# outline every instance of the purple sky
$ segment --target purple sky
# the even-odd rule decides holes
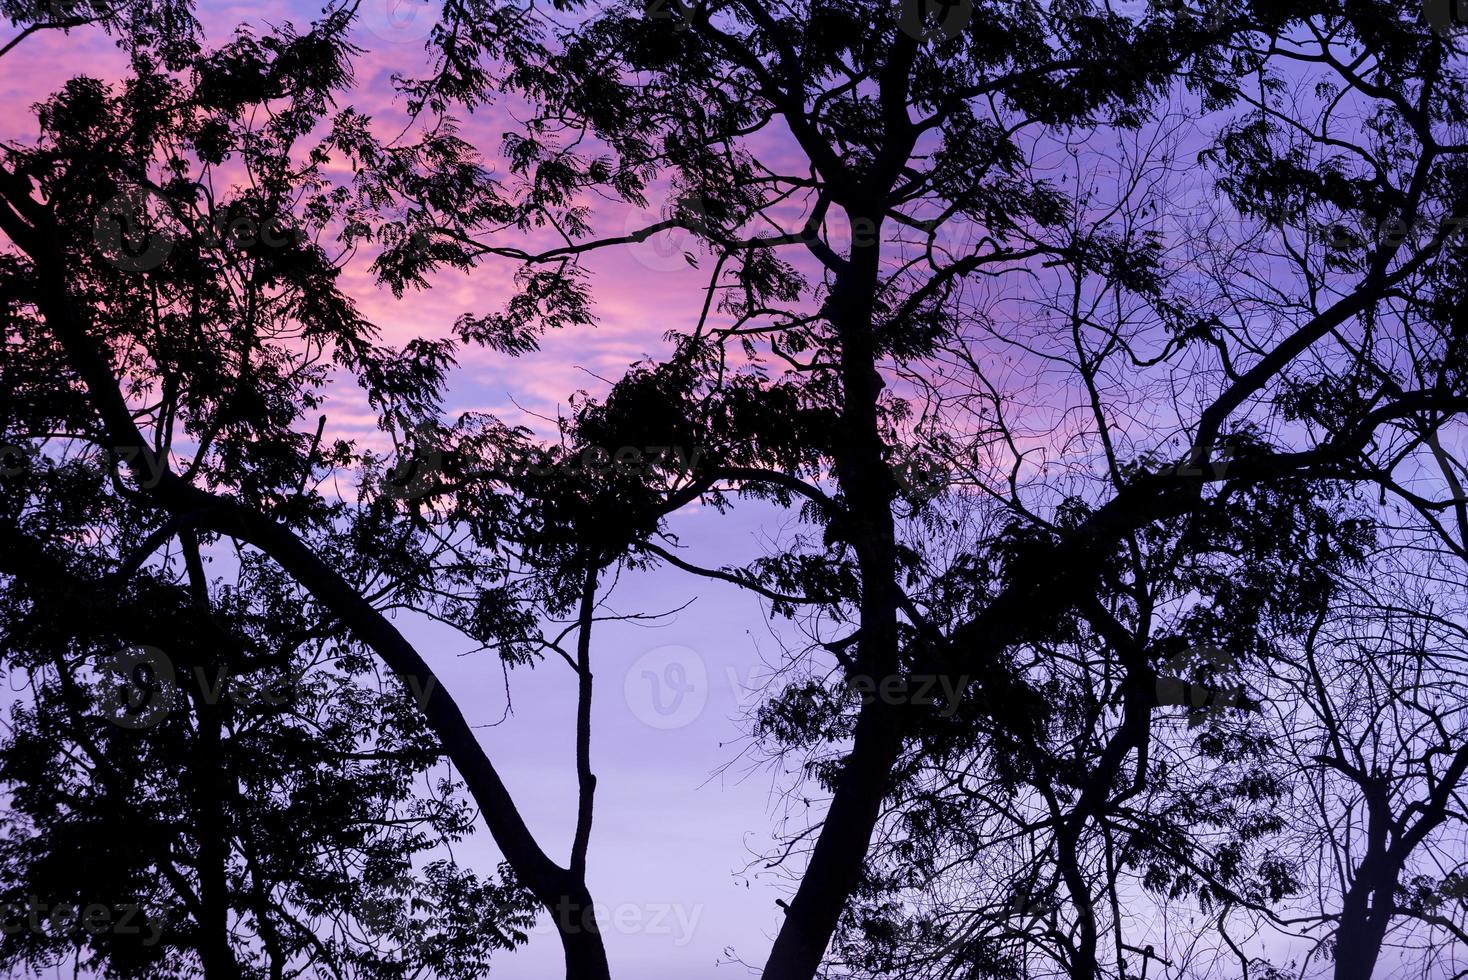
[[[598,776],[597,814],[590,861],[590,889],[607,910],[601,914],[616,975],[675,979],[707,975],[729,946],[747,962],[760,963],[779,919],[769,872],[739,873],[768,842],[772,781],[769,772],[741,760],[739,712],[748,705],[746,687],[760,680],[760,653],[775,648],[755,601],[728,587],[660,572],[622,580],[610,603],[617,611],[664,611],[698,596],[692,605],[654,627],[617,623],[594,633],[595,706],[593,763]],[[565,861],[573,828],[574,778],[571,731],[575,695],[569,667],[550,661],[511,678],[515,715],[482,737],[531,824],[555,859]],[[468,644],[444,631],[409,631],[454,690],[470,692],[466,710],[472,720],[489,722],[501,717],[505,699],[497,667],[451,656]],[[679,529],[692,541],[751,541],[758,522],[754,513],[720,517],[704,510],[679,520]],[[501,962],[499,976],[528,980],[553,975],[559,967],[559,944],[543,925],[528,948]],[[482,835],[477,850],[486,866],[494,859],[492,843]],[[740,976],[737,965],[719,972]]]
[[[761,963],[779,920],[773,874],[748,863],[769,847],[771,819],[779,812],[772,774],[741,759],[739,711],[747,702],[741,686],[760,677],[762,655],[778,647],[756,601],[733,588],[668,571],[624,577],[610,600],[618,612],[664,612],[697,597],[692,606],[654,625],[610,624],[595,634],[593,669],[596,675],[593,763],[599,782],[589,873],[615,974],[657,980],[710,975],[729,950],[748,963]],[[600,391],[634,359],[663,350],[662,334],[684,323],[701,281],[682,261],[683,242],[669,238],[593,263],[599,328],[548,337],[540,353],[514,360],[480,350],[464,350],[447,408],[491,412],[511,422],[542,426],[520,412],[554,416],[576,390]],[[573,686],[569,669],[557,659],[511,676],[512,714],[503,721],[507,697],[498,661],[490,654],[463,656],[473,645],[463,637],[430,623],[398,620],[476,724],[484,724],[482,739],[546,851],[565,862],[574,823]],[[352,291],[389,343],[446,335],[456,316],[497,307],[511,290],[509,265],[441,276],[431,291],[397,299],[373,286],[364,261],[357,260],[345,275]],[[28,107],[76,73],[119,78],[126,65],[108,37],[86,31],[33,37],[6,57],[0,79],[6,137],[28,142],[36,129]],[[379,118],[393,116],[389,74],[416,65],[434,6],[395,0],[365,0],[359,42],[370,51],[359,61],[354,106]],[[676,519],[679,534],[716,564],[753,556],[772,515],[748,504],[728,515],[693,508]],[[216,44],[239,23],[306,25],[318,12],[312,1],[223,4],[204,0],[198,9]],[[560,947],[544,922],[525,949],[500,957],[494,973],[505,980],[539,980],[560,971]],[[327,436],[381,442],[372,413],[349,396],[328,404]],[[494,107],[463,121],[465,133],[491,161],[509,121]],[[483,871],[491,872],[500,858],[483,831],[457,856]],[[608,212],[608,231],[637,226],[648,212]],[[741,976],[742,966],[720,968],[718,975]]]
[[[752,965],[762,963],[780,916],[781,878],[751,860],[769,851],[771,825],[785,810],[775,789],[789,780],[744,758],[740,714],[781,646],[755,599],[732,588],[671,570],[623,577],[609,602],[617,612],[656,613],[696,602],[657,624],[610,623],[595,632],[593,767],[599,782],[589,873],[615,975],[651,980],[745,975],[738,963],[715,970],[731,954]],[[448,401],[447,412],[482,411],[545,431],[536,416],[554,417],[578,388],[598,393],[632,361],[664,351],[663,334],[687,327],[701,304],[704,275],[684,265],[684,240],[670,236],[588,260],[599,327],[548,336],[539,353],[515,359],[477,349],[463,350]],[[512,714],[505,718],[506,691],[498,662],[491,654],[465,655],[473,644],[453,631],[423,621],[399,619],[399,625],[435,668],[474,724],[544,849],[565,863],[574,825],[573,678],[565,664],[553,659],[511,676]],[[344,278],[388,343],[446,336],[458,315],[492,311],[511,294],[509,264],[438,276],[431,290],[397,299],[375,286],[360,256]],[[97,33],[34,37],[5,58],[0,80],[5,135],[25,141],[35,132],[27,107],[75,73],[119,77],[125,65],[109,39]],[[418,66],[436,4],[401,0],[364,0],[358,42],[365,47],[351,104],[380,120],[395,117],[389,75]],[[691,507],[673,521],[690,559],[719,566],[752,558],[789,517],[744,503],[729,514]],[[317,15],[317,0],[258,0],[232,5],[201,0],[200,12],[216,43],[239,23],[304,25]],[[494,972],[504,980],[541,980],[561,971],[559,943],[544,921],[526,949],[501,957]],[[374,416],[349,384],[327,407],[326,438],[343,437],[385,447]],[[462,120],[464,134],[492,164],[503,132],[516,126],[500,106]],[[660,200],[645,211],[599,205],[597,232],[613,235],[656,219]],[[486,832],[456,854],[480,871],[492,871],[499,858]],[[1035,411],[1035,444],[1054,439],[1056,419]],[[1061,379],[1059,391],[1032,394],[1050,408],[1074,408]],[[1169,410],[1160,401],[1138,407],[1139,429],[1150,430],[1149,413]],[[1173,215],[1169,234],[1186,236],[1194,229]],[[1127,152],[1119,143],[1090,149],[1100,157]]]

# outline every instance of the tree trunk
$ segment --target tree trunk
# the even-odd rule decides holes
[[[877,237],[860,246],[854,233],[851,265],[837,280],[826,313],[839,333],[843,402],[835,468],[846,502],[846,539],[858,556],[862,590],[856,671],[881,689],[883,679],[899,673],[895,528],[892,508],[895,486],[877,414],[884,383],[878,371],[873,332],[873,299],[878,279]],[[816,974],[850,893],[861,879],[867,851],[889,786],[890,774],[903,748],[902,711],[875,698],[863,706],[858,717],[853,742],[808,865],[762,973],[763,980],[808,980]],[[853,209],[853,222],[865,221],[879,231],[883,215],[881,208]]]
[[[1076,916],[1077,936],[1072,945],[1069,972],[1070,980],[1095,980],[1097,973],[1098,928],[1090,891],[1081,870],[1077,851],[1080,827],[1067,825],[1058,836],[1057,843],[1058,858],[1061,874],[1071,898],[1072,907]]]
[[[1334,980],[1371,980],[1379,957],[1386,931],[1394,912],[1394,894],[1397,882],[1397,868],[1386,861],[1374,861],[1369,858],[1364,861],[1355,881],[1346,896],[1336,934],[1335,968]]]
[[[584,886],[577,886],[572,893],[558,901],[552,911],[556,927],[563,946],[566,968],[566,980],[610,980],[610,969],[589,893]]]
[[[902,747],[902,736],[886,713],[870,712],[858,722],[853,751],[848,758],[822,830],[762,974],[762,980],[808,980],[816,974],[848,897],[860,878],[866,853],[888,786],[889,775]]]
[[[197,833],[199,893],[198,949],[206,980],[238,980],[242,972],[230,943],[230,894],[229,869],[232,837],[225,814],[226,785],[222,738],[224,723],[217,695],[223,688],[213,693],[192,684],[187,687],[195,707],[196,733],[194,764],[194,804]],[[196,538],[191,531],[180,535],[193,600],[206,615],[212,606]],[[211,657],[198,666],[224,684],[224,666]]]

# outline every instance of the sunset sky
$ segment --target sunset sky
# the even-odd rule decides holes
[[[826,802],[819,791],[791,792],[796,778],[757,752],[747,737],[749,711],[766,691],[789,680],[773,673],[806,639],[787,624],[770,622],[756,597],[727,585],[669,569],[621,576],[604,596],[603,614],[657,617],[603,624],[594,633],[593,769],[599,779],[588,877],[615,976],[654,980],[738,977],[764,962],[800,867],[766,867],[781,832],[803,830]],[[1030,254],[997,273],[965,278],[952,347],[983,364],[983,372],[956,371],[956,397],[942,424],[972,430],[993,423],[966,384],[993,383],[1010,429],[990,442],[1004,459],[975,462],[1007,481],[1012,461],[1018,497],[1047,515],[1070,491],[1066,475],[1110,486],[1088,392],[1068,366],[1071,324],[1056,306],[1106,298],[1078,274],[1073,295],[1064,262],[1035,260]],[[485,413],[548,437],[578,391],[600,395],[636,361],[664,357],[669,333],[689,331],[704,302],[709,267],[691,269],[683,254],[695,245],[681,231],[586,257],[598,325],[547,335],[538,351],[516,359],[477,347],[460,348],[443,414]],[[1197,155],[1213,123],[1181,84],[1135,132],[1104,126],[1014,136],[1031,176],[1072,199],[1083,226],[1099,212],[1155,227],[1167,247],[1185,255],[1191,237],[1227,244],[1249,235],[1296,234],[1246,221],[1221,198]],[[473,724],[542,847],[554,861],[567,864],[575,822],[574,675],[557,657],[505,677],[498,657],[426,618],[400,616],[395,622],[431,664]],[[1183,426],[1230,382],[1210,348],[1182,345],[1145,300],[1132,310],[1121,291],[1097,318],[1128,334],[1127,367],[1107,365],[1097,378],[1118,460],[1134,462],[1145,451],[1176,458],[1196,436]],[[471,272],[440,272],[429,289],[398,297],[376,284],[367,252],[349,260],[342,279],[386,345],[449,337],[457,317],[495,312],[516,292],[511,261],[491,258]],[[338,103],[370,116],[383,135],[408,124],[391,77],[423,68],[425,43],[441,0],[361,0],[355,85]],[[128,66],[112,40],[97,28],[71,33],[43,32],[0,59],[1,133],[18,144],[37,138],[31,107],[78,73],[121,80]],[[689,562],[730,567],[775,552],[797,523],[794,514],[738,499],[727,513],[692,505],[669,520]],[[241,24],[264,31],[292,21],[300,31],[321,15],[320,0],[200,1],[207,44],[220,44]],[[354,380],[335,385],[325,405],[325,436],[388,452],[392,445]],[[498,957],[493,974],[506,980],[540,980],[564,973],[561,945],[544,916],[527,947]],[[515,103],[503,100],[458,117],[461,132],[498,176],[503,135],[520,127]],[[656,187],[647,208],[589,199],[596,236],[616,236],[661,219],[667,188]],[[1247,275],[1289,297],[1301,291],[1293,268],[1260,247],[1217,276]],[[960,552],[987,518],[986,497],[977,491],[953,509],[963,520],[933,532],[932,552]],[[1156,910],[1167,902],[1139,891],[1124,911],[1141,942],[1169,928]],[[755,137],[762,162],[798,173],[810,164],[784,152],[774,123]],[[456,857],[483,873],[493,873],[500,856],[483,829]],[[1443,429],[1443,446],[1459,459],[1468,448],[1468,425]],[[1278,430],[1296,424],[1250,403],[1233,420],[1255,412]],[[1205,281],[1218,270],[1184,269],[1176,296],[1188,298],[1189,275]],[[947,350],[919,368],[941,377]],[[960,218],[948,221],[941,234],[974,233]],[[903,534],[924,534],[929,526],[919,520],[903,526]],[[1132,210],[1132,194],[1157,208]]]
[[[589,876],[615,974],[658,980],[706,975],[728,949],[751,964],[762,961],[779,918],[772,873],[750,863],[768,847],[770,820],[781,812],[771,773],[741,758],[739,710],[776,646],[756,601],[732,589],[675,572],[624,578],[610,599],[618,612],[659,612],[697,601],[659,624],[611,625],[596,634],[593,666],[597,677],[593,764],[599,780]],[[699,299],[699,278],[681,258],[685,242],[669,236],[594,262],[597,329],[549,336],[540,352],[518,359],[473,349],[463,351],[446,407],[449,414],[478,410],[546,431],[536,415],[554,417],[578,388],[598,393],[633,360],[662,351],[665,332],[685,326]],[[570,671],[557,660],[511,676],[512,714],[504,720],[507,696],[499,665],[491,654],[466,657],[470,642],[442,628],[399,620],[401,627],[445,680],[472,722],[486,725],[482,738],[542,844],[555,860],[566,860],[574,824],[573,687]],[[511,293],[510,266],[441,275],[431,290],[397,299],[376,286],[360,256],[346,272],[353,293],[388,343],[447,335],[456,316],[493,309]],[[33,36],[8,55],[0,68],[6,137],[28,143],[36,131],[29,107],[76,73],[118,79],[126,64],[108,36],[91,30]],[[389,75],[418,65],[434,6],[366,0],[357,40],[365,48],[351,104],[381,120],[395,116]],[[689,544],[718,542],[721,564],[760,554],[760,532],[770,516],[746,506],[722,517],[692,508],[674,523]],[[320,13],[314,3],[265,0],[244,4],[201,3],[199,12],[216,44],[239,24],[304,26]],[[544,922],[526,948],[498,960],[494,972],[506,980],[538,980],[561,969],[560,944]],[[349,387],[327,406],[327,435],[385,444],[373,417]],[[462,119],[464,133],[492,163],[507,123],[501,106]],[[499,857],[483,831],[458,857],[489,873]],[[657,213],[656,201],[648,213],[609,208],[607,232],[618,233]],[[737,963],[719,974],[744,975]]]

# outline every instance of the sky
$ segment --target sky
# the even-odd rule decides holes
[[[657,980],[744,975],[763,960],[780,918],[775,899],[788,893],[757,860],[769,848],[771,820],[780,812],[776,775],[746,759],[740,718],[776,642],[756,600],[728,586],[667,571],[623,577],[608,601],[621,612],[680,611],[655,623],[609,624],[595,631],[593,766],[599,780],[588,875],[615,975]],[[597,328],[547,337],[540,352],[514,360],[488,352],[466,351],[452,380],[447,412],[488,411],[511,423],[535,424],[534,415],[554,417],[578,388],[597,393],[632,361],[664,350],[663,334],[685,323],[699,283],[681,258],[685,243],[670,235],[593,264]],[[558,659],[512,675],[508,691],[493,655],[470,655],[471,641],[441,626],[400,618],[398,625],[441,676],[473,724],[542,845],[559,863],[567,862],[574,821],[573,675]],[[0,60],[0,134],[27,142],[36,129],[29,107],[76,73],[119,78],[126,64],[105,34],[86,31],[35,35]],[[391,345],[419,336],[445,337],[457,316],[496,308],[512,290],[509,266],[439,276],[431,290],[397,299],[374,285],[362,261],[345,274],[349,289]],[[364,48],[352,103],[365,113],[392,116],[390,73],[415,63],[436,13],[434,5],[402,0],[365,0],[357,40]],[[719,564],[755,556],[771,515],[746,506],[724,516],[694,507],[676,517],[675,528],[691,547],[689,558],[717,547]],[[258,0],[241,5],[204,0],[197,6],[211,42],[220,42],[236,24],[308,24],[319,11],[317,3]],[[543,920],[525,947],[496,961],[493,973],[504,980],[540,980],[561,970],[560,943]],[[348,398],[329,402],[326,437],[380,438],[365,407]],[[498,106],[462,120],[465,135],[491,158],[508,123]],[[500,857],[483,831],[456,855],[482,872],[492,872]],[[646,213],[625,209],[607,216],[610,231],[634,226],[662,205],[655,201]]]
[[[750,758],[743,719],[782,648],[757,599],[726,585],[666,570],[624,576],[606,601],[617,613],[671,613],[656,621],[608,623],[594,631],[593,767],[599,780],[588,875],[615,975],[657,980],[744,976],[764,959],[782,913],[774,901],[789,894],[788,876],[763,866],[775,824],[791,803],[778,792],[791,780]],[[580,388],[597,394],[633,361],[666,351],[665,333],[686,329],[702,301],[703,273],[689,269],[682,256],[687,240],[673,233],[588,260],[598,326],[546,336],[539,351],[516,359],[478,349],[463,350],[447,396],[447,415],[474,410],[542,430]],[[512,674],[508,688],[497,661],[448,628],[404,616],[397,623],[434,668],[472,722],[542,846],[557,862],[566,863],[575,821],[574,676],[558,659]],[[355,261],[343,279],[387,344],[447,336],[459,315],[496,310],[514,291],[509,264],[437,275],[429,290],[397,298],[375,285],[364,261]],[[120,78],[125,64],[110,39],[97,32],[38,35],[0,60],[0,134],[24,141],[35,131],[28,107],[76,73]],[[418,65],[438,1],[363,0],[357,43],[364,47],[350,104],[380,120],[395,118],[390,75]],[[672,520],[690,560],[721,566],[757,557],[789,517],[743,503],[727,514],[691,506]],[[237,24],[306,24],[318,14],[317,0],[258,0],[235,4],[201,0],[198,7],[211,41],[221,42]],[[505,980],[540,980],[561,972],[560,943],[543,920],[526,947],[497,960],[493,974]],[[373,414],[348,392],[328,402],[326,439],[341,437],[385,445]],[[503,132],[515,125],[502,104],[462,117],[463,135],[493,163]],[[598,232],[616,234],[657,219],[662,200],[643,210],[608,205],[599,214]],[[484,873],[500,860],[486,832],[455,854]],[[1074,407],[1063,390],[1034,395],[1044,404]],[[1035,444],[1052,437],[1049,417],[1036,420]],[[1165,412],[1166,399],[1146,408]],[[1174,235],[1191,232],[1175,221]]]

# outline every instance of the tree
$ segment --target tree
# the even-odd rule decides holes
[[[939,677],[988,699],[999,729],[1022,741],[1045,729],[1049,712],[1014,652],[1092,600],[1116,556],[1143,551],[1155,522],[1190,517],[1245,490],[1267,496],[1301,478],[1382,483],[1396,464],[1385,447],[1463,409],[1454,317],[1442,302],[1456,283],[1461,62],[1456,39],[1393,4],[1260,4],[1204,12],[1157,6],[1128,17],[1098,5],[981,4],[946,7],[931,30],[904,29],[900,9],[878,4],[784,6],[739,2],[598,7],[581,18],[545,71],[511,77],[545,107],[509,145],[525,176],[524,198],[568,244],[529,256],[522,278],[557,277],[530,306],[466,333],[487,342],[582,312],[575,257],[681,227],[696,233],[710,255],[709,301],[666,366],[637,370],[607,402],[649,385],[689,420],[730,413],[722,391],[800,409],[795,437],[833,475],[830,488],[792,470],[793,452],[756,416],[737,443],[711,438],[703,473],[711,486],[803,500],[805,516],[825,531],[822,546],[731,575],[767,587],[782,574],[846,613],[855,630],[827,643],[846,680]],[[926,713],[876,697],[820,734],[844,749],[821,769],[832,795],[764,976],[811,977],[861,876],[872,834]],[[967,610],[934,618],[926,593],[951,570],[914,543],[934,517],[891,473],[916,438],[970,461],[972,495],[994,501],[991,522],[959,558],[973,583]],[[1176,145],[1194,157],[1222,197],[1227,239],[1165,243],[1159,227],[1211,202],[1169,200],[1145,167],[1166,175],[1174,159],[1139,135],[1172,98],[1194,119]],[[675,188],[664,219],[623,236],[601,236],[579,202],[591,189],[638,204],[655,175]],[[1047,478],[1026,464],[1042,437],[1100,463],[1100,474]],[[1099,186],[1086,141],[1142,153],[1140,180]],[[1044,370],[1057,373],[1042,421],[1015,413]],[[528,258],[488,228],[477,241],[483,256]],[[978,284],[1039,278],[1040,288],[1002,297]],[[1222,451],[1246,438],[1255,451],[1223,467]],[[574,146],[589,129],[603,141],[588,151]],[[1160,397],[1148,419],[1134,418],[1146,398]]]
[[[1213,915],[1220,906],[1271,907],[1296,890],[1290,865],[1275,846],[1294,767],[1277,765],[1273,754],[1280,730],[1260,722],[1260,684],[1245,684],[1245,665],[1274,662],[1279,642],[1327,607],[1342,572],[1361,562],[1368,539],[1360,522],[1334,520],[1332,495],[1305,482],[1260,493],[1249,489],[1213,499],[1188,518],[1151,527],[1135,554],[1107,569],[1104,591],[1020,651],[1029,676],[1053,709],[1053,724],[1032,744],[1014,744],[1003,755],[1004,732],[988,733],[989,719],[954,712],[952,730],[924,741],[900,777],[901,799],[871,861],[878,869],[844,931],[843,957],[871,975],[945,976],[962,967],[977,976],[1125,976],[1152,969],[1183,970],[1199,931],[1186,928],[1175,945],[1156,925],[1170,901]]]
[[[312,235],[353,216],[346,194],[320,177],[333,141],[366,147],[357,113],[327,111],[350,72],[349,14],[336,11],[305,33],[239,34],[218,50],[198,47],[193,23],[122,22],[136,74],[119,89],[80,77],[39,108],[40,140],[7,148],[5,167],[4,358],[4,630],[8,668],[29,679],[33,703],[18,710],[2,749],[10,812],[2,845],[7,967],[41,967],[72,953],[86,966],[119,976],[284,977],[316,964],[339,976],[480,975],[491,952],[523,943],[532,902],[513,872],[483,881],[445,857],[443,846],[467,834],[473,818],[442,765],[445,745],[427,726],[464,721],[426,672],[389,680],[347,617],[311,596],[263,553],[219,548],[222,535],[252,536],[251,521],[371,619],[390,640],[397,635],[364,596],[390,606],[431,581],[448,614],[473,620],[478,610],[436,577],[440,561],[423,543],[431,534],[395,522],[392,496],[362,508],[325,500],[315,480],[335,466],[374,467],[372,458],[297,429],[335,367],[356,377],[398,430],[427,416],[446,356],[431,344],[384,349],[335,283],[340,270]],[[142,909],[140,923],[97,932],[59,915],[50,929],[14,929],[38,898],[45,909]],[[457,144],[442,131],[393,149],[391,168],[411,176],[423,154],[449,162]],[[484,587],[480,633],[513,636],[519,621]],[[469,582],[494,570],[461,562],[455,574]],[[208,576],[214,563],[233,570],[234,582]],[[367,585],[386,568],[393,588]]]
[[[1389,549],[1382,559],[1397,575],[1347,583],[1339,604],[1293,635],[1297,647],[1272,663],[1270,704],[1279,715],[1281,770],[1296,773],[1295,812],[1278,849],[1296,857],[1311,894],[1282,908],[1280,917],[1333,955],[1337,980],[1372,976],[1395,956],[1434,971],[1456,972],[1463,912],[1458,891],[1460,801],[1468,759],[1457,714],[1462,672],[1455,649],[1461,641],[1460,588],[1446,589],[1432,580],[1435,561],[1423,562],[1408,549]]]
[[[494,949],[511,949],[525,940],[533,905],[504,868],[503,882],[483,881],[440,852],[471,832],[473,816],[447,772],[433,773],[443,756],[415,704],[395,680],[374,684],[369,654],[329,637],[273,571],[254,561],[207,607],[148,575],[125,600],[98,599],[98,586],[32,550],[28,558],[51,566],[43,583],[8,594],[7,637],[12,671],[30,678],[29,703],[18,706],[0,750],[0,776],[13,793],[0,850],[0,898],[6,937],[0,956],[10,970],[52,966],[74,955],[87,970],[110,976],[284,977],[314,966],[339,976],[394,977],[426,972],[443,977],[479,977]],[[158,682],[146,699],[120,699],[139,690],[136,670],[145,666]],[[120,653],[108,625],[122,620],[120,635],[142,646]],[[11,540],[10,558],[26,555],[24,544]]]
[[[557,865],[525,823],[449,693],[437,684],[421,708],[512,869],[560,930],[570,978],[609,975],[584,876],[594,785],[590,767],[591,632],[599,576],[610,566],[663,562],[764,595],[777,615],[807,617],[815,642],[792,653],[811,679],[763,706],[755,729],[773,750],[809,754],[805,772],[830,798],[798,855],[805,861],[763,976],[807,980],[821,970],[834,935],[849,950],[868,908],[911,882],[887,879],[891,823],[928,819],[925,782],[967,762],[1050,812],[1034,882],[1059,876],[1078,935],[1046,940],[1073,977],[1102,973],[1102,898],[1118,901],[1106,830],[1128,817],[1163,840],[1126,858],[1162,868],[1146,885],[1166,889],[1208,822],[1247,826],[1251,807],[1187,808],[1146,773],[1160,675],[1186,692],[1218,684],[1217,662],[1180,653],[1230,641],[1243,675],[1271,650],[1259,632],[1302,582],[1314,590],[1304,610],[1327,608],[1332,542],[1359,548],[1353,494],[1374,485],[1415,510],[1432,533],[1463,504],[1422,495],[1397,478],[1466,407],[1459,309],[1463,66],[1458,37],[1383,1],[1241,4],[1200,12],[1177,5],[852,3],[562,4],[543,12],[456,1],[430,40],[433,69],[399,84],[417,125],[407,143],[384,142],[358,113],[327,110],[350,65],[343,8],[312,31],[169,58],[188,82],[172,90],[138,44],[139,69],[121,103],[80,81],[44,121],[56,146],[14,147],[0,183],[0,225],[13,246],[10,375],[28,378],[4,418],[20,444],[53,432],[129,461],[108,495],[71,504],[113,569],[188,535],[245,549],[282,574],[320,622],[428,690],[437,678],[381,611],[396,604],[436,615],[518,663],[537,651],[536,612],[576,613],[580,806],[569,864]],[[515,355],[533,349],[541,330],[587,325],[594,311],[583,257],[682,227],[710,260],[707,297],[661,362],[638,364],[602,398],[580,402],[553,461],[614,446],[696,446],[697,460],[640,471],[504,471],[528,438],[487,418],[433,419],[453,345],[421,341],[388,353],[334,286],[336,267],[316,244],[244,248],[237,263],[215,264],[210,220],[289,213],[315,233],[384,246],[374,267],[391,289],[419,287],[436,266],[517,268],[518,294],[504,310],[465,315],[457,339]],[[697,498],[732,507],[744,496],[793,507],[813,532],[749,567],[704,568],[680,557],[665,517]],[[359,380],[408,460],[438,458],[443,469],[394,492],[376,460],[342,443],[322,450],[299,423],[326,379],[317,354]],[[156,173],[152,219],[177,228],[170,260],[129,278],[90,249],[89,228],[121,185]],[[506,143],[514,178],[492,181],[446,118],[505,91],[536,108]],[[642,206],[657,186],[672,188],[662,219],[620,236],[585,201],[593,194]],[[216,205],[194,193],[190,179],[241,155],[267,180]],[[1201,870],[1205,889],[1283,873],[1219,850]],[[364,471],[359,499],[330,501],[311,479],[330,466]],[[297,108],[249,132],[247,107],[285,98]],[[339,157],[362,170],[349,185],[331,186],[324,165]],[[60,539],[24,526],[11,531],[36,554]],[[1182,168],[1207,181],[1193,196],[1169,193]],[[963,815],[975,838],[1002,810]],[[612,507],[633,517],[611,532],[596,518]],[[971,974],[1029,967],[970,959]],[[944,493],[928,477],[936,460],[952,477]],[[542,231],[565,239],[548,250],[528,245]],[[1139,772],[1145,812],[1127,813]],[[1285,550],[1309,545],[1314,571]],[[1126,940],[1108,950],[1121,976]]]

